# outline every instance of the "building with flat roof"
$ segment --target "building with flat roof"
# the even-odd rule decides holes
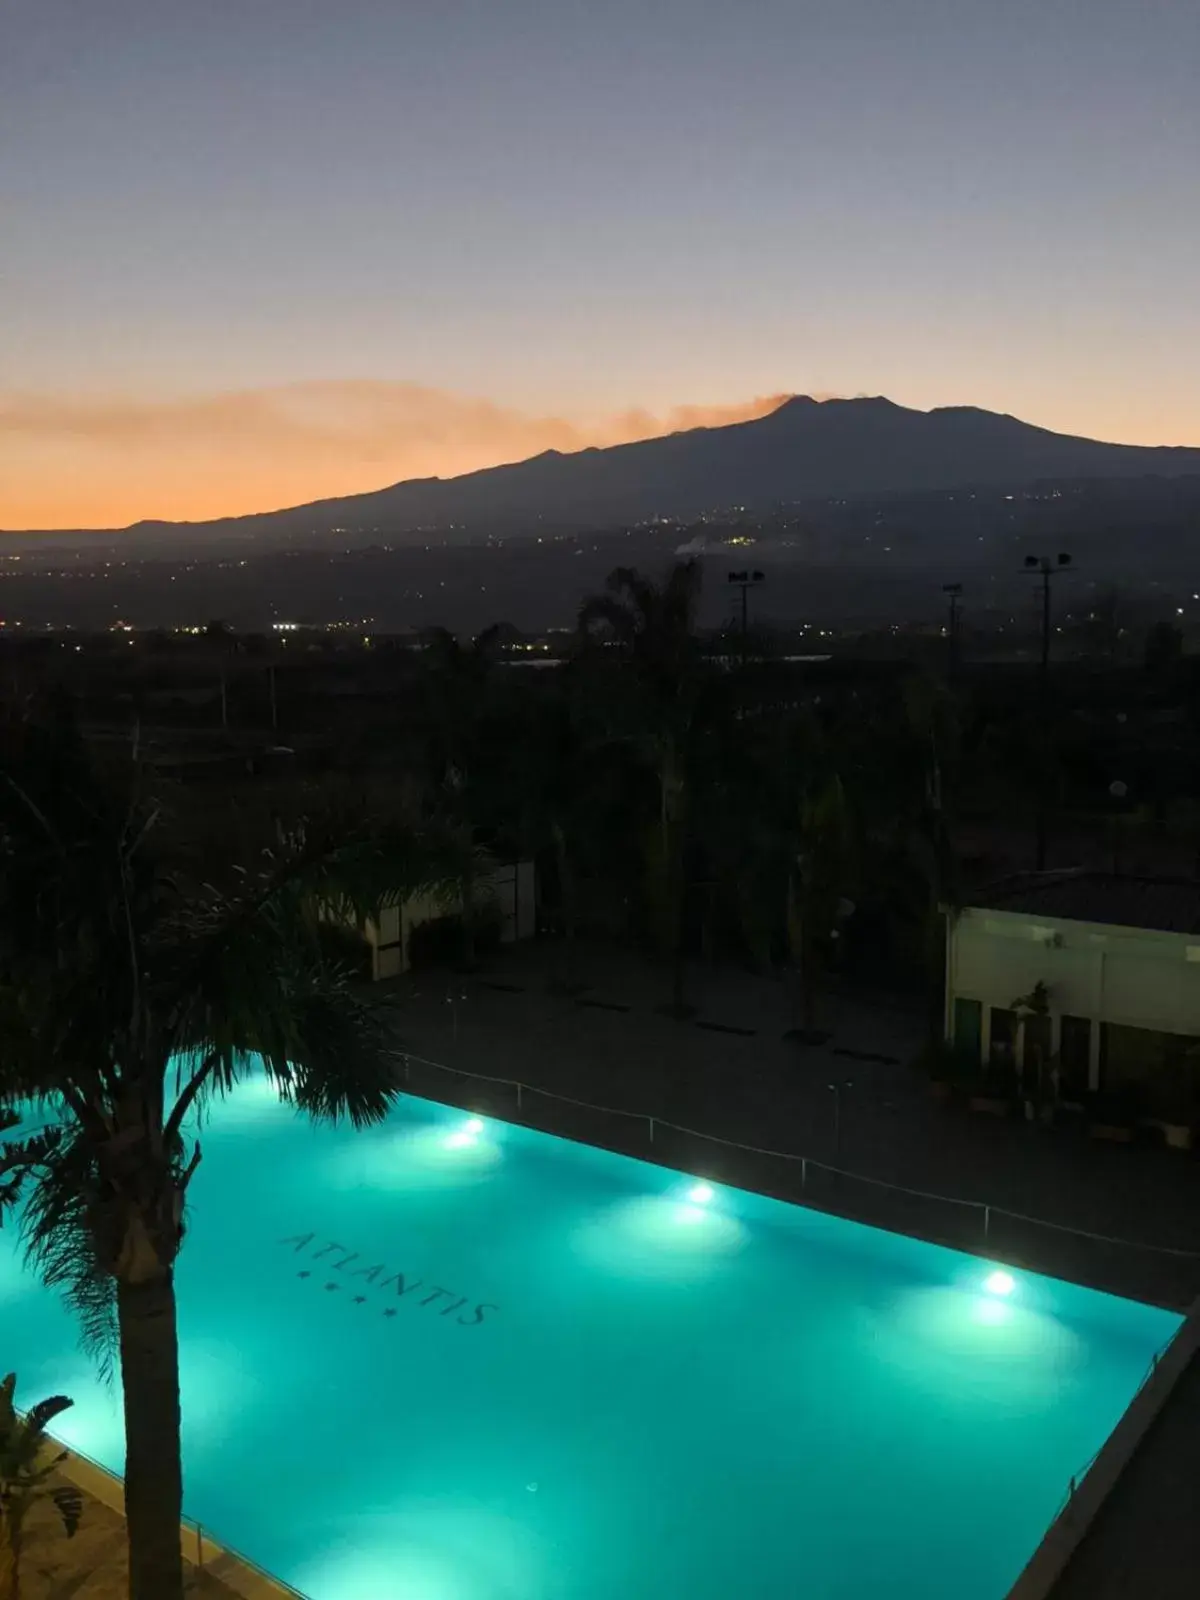
[[[977,894],[974,903],[948,912],[945,1031],[961,1055],[986,1064],[1013,1063],[1019,1072],[1054,1070],[1063,1099],[1078,1099],[1086,1092],[1121,1093],[1135,1086],[1147,1116],[1185,1122],[1200,1110],[1200,882],[1126,877],[1090,872],[1057,872],[1011,878]]]

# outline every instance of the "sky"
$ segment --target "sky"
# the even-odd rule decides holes
[[[249,511],[704,421],[756,415],[782,393],[883,394],[908,405],[977,404],[1068,432],[1143,443],[1200,443],[1200,3],[1188,0],[306,0],[0,0],[0,528],[115,526],[143,517],[198,518]]]

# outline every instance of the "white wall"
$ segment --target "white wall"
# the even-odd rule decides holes
[[[420,893],[385,909],[377,922],[368,923],[364,932],[372,953],[372,971],[375,981],[399,975],[408,969],[408,941],[413,929],[430,920],[459,913],[461,906],[460,896]],[[479,878],[474,887],[474,903],[478,906],[495,905],[501,916],[501,939],[506,943],[533,936],[536,928],[536,894],[534,864],[530,861],[499,866]]]
[[[366,932],[367,938],[372,947],[372,975],[375,980],[397,975],[403,970],[401,941],[402,937],[401,907],[391,906],[383,910],[377,923],[368,924]]]
[[[979,1000],[983,1008],[983,1051],[987,1055],[989,1008],[1009,1008],[1015,998],[1028,994],[1039,980],[1047,985],[1056,1046],[1059,1020],[1063,1014],[1190,1036],[1200,1036],[1200,945],[1186,936],[967,907],[952,921],[947,956],[947,1034],[951,1032],[954,998]],[[1093,1050],[1098,1049],[1098,1028],[1093,1030]]]
[[[536,905],[534,864],[530,861],[502,865],[479,882],[480,899],[486,898],[497,907],[501,916],[501,940],[506,943],[533,936],[536,924]]]

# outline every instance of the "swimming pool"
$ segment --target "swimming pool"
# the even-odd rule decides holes
[[[860,1600],[1001,1600],[1058,1507],[1068,1482],[1113,1428],[1153,1356],[1180,1324],[1174,1315],[533,1132],[407,1097],[384,1126],[365,1132],[310,1126],[253,1081],[212,1114],[178,1273],[187,1511],[209,1531],[316,1600]],[[76,1401],[58,1428],[66,1442],[120,1471],[120,1407],[85,1365],[66,1311],[20,1269],[10,1231],[0,1234],[0,1367],[17,1371],[25,1398],[65,1391]]]

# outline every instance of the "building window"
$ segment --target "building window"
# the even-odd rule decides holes
[[[1048,1087],[1052,1047],[1052,1020],[1048,1014],[1025,1015],[1022,1025],[1022,1076],[1027,1088],[1040,1090]]]
[[[954,1002],[953,1023],[953,1040],[956,1053],[977,1064],[981,1060],[982,1044],[982,1004],[978,1000],[956,997]]]
[[[1014,1065],[1017,1022],[1015,1013],[1012,1009],[992,1007],[990,1011],[990,1046],[989,1055],[992,1065]]]
[[[1091,1037],[1092,1024],[1090,1019],[1076,1016],[1064,1015],[1061,1020],[1059,1059],[1060,1073],[1060,1093],[1064,1099],[1079,1101],[1089,1088]]]
[[[1191,1118],[1200,1100],[1200,1038],[1110,1023],[1101,1024],[1101,1088],[1106,1093],[1134,1092],[1145,1115],[1168,1121]]]

